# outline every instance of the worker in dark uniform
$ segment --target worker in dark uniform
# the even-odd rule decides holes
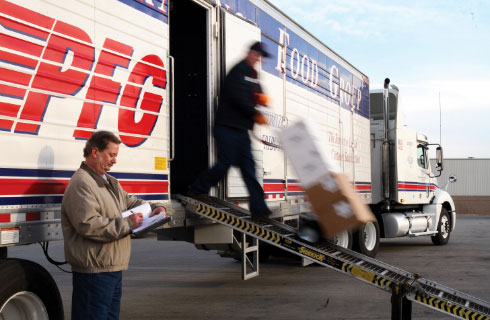
[[[231,166],[239,167],[250,196],[249,208],[253,218],[259,220],[272,214],[266,205],[263,188],[257,180],[255,172],[255,164],[251,150],[251,143],[248,131],[253,129],[254,123],[265,124],[266,122],[262,115],[256,108],[258,97],[263,97],[262,90],[257,77],[257,72],[254,67],[262,57],[268,57],[269,55],[260,42],[256,42],[250,48],[245,59],[234,66],[226,76],[221,94],[220,103],[215,118],[214,135],[216,143],[218,160],[214,166],[201,174],[189,188],[189,196],[206,197],[210,188],[216,185],[226,174]]]

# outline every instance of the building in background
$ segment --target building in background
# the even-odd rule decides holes
[[[452,159],[444,159],[442,175],[438,179],[438,185],[441,189],[447,184],[450,175],[454,175],[458,178],[456,183],[452,183],[447,186],[447,190],[454,200],[457,214],[486,214],[490,213],[490,158],[454,158]],[[436,159],[431,159],[431,164],[433,167]]]

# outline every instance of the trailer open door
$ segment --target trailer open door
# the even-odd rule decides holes
[[[232,14],[221,8],[220,20],[221,32],[221,79],[224,80],[224,78],[234,65],[244,58],[250,47],[255,41],[260,41],[261,37],[261,31],[258,26],[247,20]],[[239,169],[232,167],[227,176],[224,187],[224,194],[226,198],[248,197],[248,192],[241,176]],[[262,146],[258,142],[254,141],[252,145],[252,152],[256,162],[256,173],[258,181],[263,184]],[[257,71],[260,71],[260,67],[256,67]]]
[[[212,18],[212,6],[203,1],[183,0],[170,0],[169,29],[170,54],[174,59],[173,78],[173,97],[172,118],[174,127],[171,131],[172,153],[171,151],[172,160],[170,164],[171,194],[186,193],[188,187],[200,173],[207,169],[209,165],[210,123],[212,105],[211,100],[213,95],[211,87],[212,75],[212,46],[210,37]],[[193,28],[189,28],[189,21],[192,21]]]

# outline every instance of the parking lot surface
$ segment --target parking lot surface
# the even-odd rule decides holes
[[[390,294],[328,268],[316,265],[301,267],[299,260],[285,257],[272,258],[269,262],[260,264],[260,276],[246,281],[241,281],[241,264],[230,258],[222,258],[213,251],[198,250],[190,243],[157,241],[153,235],[140,239],[133,239],[130,269],[124,272],[124,285],[121,312],[121,319],[329,319],[390,319],[391,313]],[[433,245],[429,237],[390,239],[382,239],[377,259],[407,271],[421,273],[424,277],[484,300],[490,301],[490,232],[490,216],[473,216],[469,217],[458,217],[456,229],[452,234],[448,245],[439,247]],[[46,260],[39,245],[9,248],[9,256],[23,258],[38,262],[50,271],[58,285],[63,299],[66,319],[70,319],[71,299],[71,274],[60,271]],[[413,303],[412,319],[453,319],[449,316]],[[63,260],[63,242],[51,242],[50,255],[56,260]]]

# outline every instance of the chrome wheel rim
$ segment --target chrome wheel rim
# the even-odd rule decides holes
[[[35,294],[31,292],[26,291],[22,291],[17,293],[8,299],[3,305],[0,310],[0,319],[36,320],[49,320],[48,314],[44,304],[40,298]]]
[[[376,244],[376,228],[374,224],[375,223],[369,222],[365,225],[364,230],[364,236],[365,246],[368,251],[372,251],[375,248]]]
[[[440,229],[441,235],[443,238],[447,238],[449,235],[449,220],[447,216],[445,215],[444,214],[441,218],[441,224]]]
[[[348,231],[344,230],[344,231],[337,234],[334,238],[334,243],[339,246],[344,248],[348,248],[349,244],[349,236]]]

